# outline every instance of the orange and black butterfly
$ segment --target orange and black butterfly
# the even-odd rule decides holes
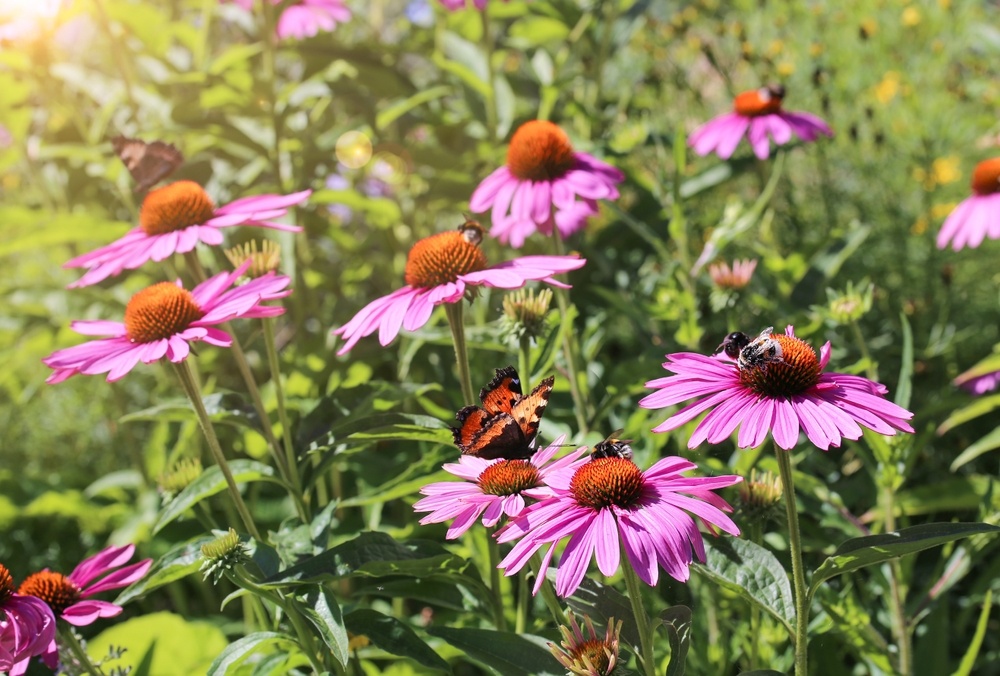
[[[135,192],[144,192],[169,175],[184,163],[184,156],[175,146],[161,141],[145,142],[141,140],[117,136],[111,140],[115,152],[124,164],[137,184]]]
[[[554,377],[546,378],[526,396],[522,393],[521,383],[513,366],[497,369],[495,377],[479,392],[483,406],[465,406],[455,415],[461,426],[452,429],[455,443],[464,455],[471,455],[486,459],[529,459],[536,450],[531,445],[537,434],[541,417],[546,407],[553,387]]]
[[[595,459],[616,457],[631,460],[633,456],[633,452],[630,444],[632,440],[628,439],[623,440],[617,437],[624,431],[619,428],[604,440],[594,445],[593,449],[590,455],[591,459]]]

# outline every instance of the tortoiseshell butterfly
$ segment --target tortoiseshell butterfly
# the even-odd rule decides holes
[[[161,141],[145,142],[141,140],[117,136],[111,140],[115,152],[125,165],[136,183],[135,192],[144,192],[175,171],[184,161],[183,155],[175,146]]]
[[[455,443],[464,455],[471,455],[486,459],[521,459],[530,458],[536,450],[531,445],[537,435],[540,419],[546,407],[553,387],[554,377],[546,378],[526,396],[522,393],[521,383],[513,365],[497,370],[495,377],[481,390],[480,396],[483,406],[466,406],[455,415],[461,426],[452,429]]]

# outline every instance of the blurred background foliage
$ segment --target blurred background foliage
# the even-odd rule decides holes
[[[937,426],[971,398],[950,383],[998,342],[997,243],[958,253],[937,251],[933,238],[949,210],[966,195],[974,163],[997,154],[1000,38],[992,3],[959,0],[818,2],[570,0],[491,2],[486,22],[477,11],[445,12],[432,0],[350,2],[354,19],[314,38],[266,43],[259,18],[235,4],[210,0],[72,0],[32,32],[0,39],[0,123],[2,311],[0,558],[18,574],[45,566],[66,568],[107,539],[136,542],[151,556],[201,529],[187,520],[151,536],[159,501],[155,482],[175,458],[195,454],[200,440],[171,376],[159,366],[142,367],[112,386],[93,376],[47,387],[41,357],[80,340],[68,327],[71,319],[117,319],[132,292],[177,272],[154,265],[82,290],[64,290],[77,276],[60,264],[121,235],[135,222],[138,206],[129,176],[110,148],[115,134],[173,142],[187,155],[178,177],[199,181],[219,204],[253,193],[316,190],[295,218],[307,231],[283,241],[283,270],[296,279],[278,340],[299,433],[367,412],[393,410],[450,421],[461,399],[444,315],[383,349],[372,336],[340,358],[330,333],[369,301],[399,287],[408,248],[419,238],[460,224],[473,188],[503,160],[509,132],[525,120],[546,116],[564,127],[578,149],[604,158],[627,173],[621,197],[569,243],[589,264],[570,277],[589,395],[588,430],[579,430],[563,374],[541,430],[546,439],[568,431],[575,442],[593,442],[620,426],[634,439],[639,461],[681,452],[710,471],[747,470],[760,455],[728,446],[686,450],[687,431],[653,436],[648,431],[665,416],[635,407],[667,351],[712,351],[726,332],[792,324],[812,345],[833,342],[833,370],[866,373],[908,395],[917,435],[893,442],[904,451],[882,455],[861,441],[828,453],[812,450],[801,464],[808,550],[829,552],[833,543],[882,524],[877,488],[888,474],[898,481],[897,522],[997,520],[995,453],[951,469],[956,455],[995,426],[987,415],[938,435]],[[452,446],[388,440],[335,445],[316,451],[339,469],[331,491],[356,507],[339,512],[334,533],[379,527],[402,536],[443,537],[443,529],[416,527],[409,505]],[[911,609],[926,621],[917,635],[919,673],[938,673],[964,651],[983,591],[998,587],[993,545],[977,542],[908,559]],[[686,132],[729,108],[732,95],[772,81],[787,86],[786,108],[814,112],[829,121],[837,136],[759,163],[744,143],[730,162],[679,154]],[[493,292],[467,309],[475,384],[515,359],[516,345],[497,336],[502,295]],[[246,402],[234,394],[217,409],[234,456],[263,457],[264,439],[246,424]],[[858,628],[868,623],[885,575],[845,577],[843,586],[873,585],[856,608],[832,595],[820,620]],[[695,579],[691,586],[661,584],[663,599],[716,599],[696,606],[696,626],[713,626],[737,601]],[[692,673],[713,673],[736,661],[752,637],[729,634],[690,652]],[[243,388],[227,351],[200,349],[197,362],[211,393],[236,393]],[[740,292],[713,291],[708,262],[759,258],[752,285]],[[875,672],[877,647],[858,634],[817,641],[814,663],[849,652]],[[289,507],[255,486],[257,514],[276,528]],[[947,565],[964,563],[960,589],[938,604],[935,584]],[[220,598],[205,588],[179,606],[194,615],[215,616]],[[532,380],[564,367],[542,344]],[[254,365],[264,360],[260,338],[242,326]],[[996,674],[999,644],[993,631],[982,651]],[[483,246],[492,262],[514,256],[490,239]],[[179,610],[176,590],[144,606]],[[261,237],[245,230],[229,232],[230,243]],[[548,242],[534,239],[524,252],[546,253]],[[210,251],[201,251],[206,266],[223,267]]]

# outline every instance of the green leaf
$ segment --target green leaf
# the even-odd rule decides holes
[[[354,539],[339,545],[265,580],[264,584],[275,586],[308,583],[345,577],[378,577],[388,575],[403,575],[420,577],[426,575],[464,572],[469,566],[468,562],[452,554],[436,543],[425,541],[398,542],[386,534],[377,532],[363,532]]]
[[[969,446],[957,457],[953,461],[950,466],[950,471],[955,472],[964,465],[983,454],[1000,447],[1000,427],[998,427]]]
[[[621,633],[622,640],[629,646],[640,647],[640,639],[635,626],[633,612],[629,600],[614,588],[585,577],[576,591],[566,601],[567,605],[579,615],[587,615],[596,623],[606,626],[612,618],[624,620]],[[550,578],[554,581],[555,573],[550,568]]]
[[[992,412],[1000,406],[1000,394],[995,394],[987,396],[981,397],[970,404],[955,411],[938,427],[937,434],[942,435],[964,423],[981,416]]]
[[[473,628],[453,628],[434,626],[428,629],[428,633],[438,637],[466,653],[468,657],[490,672],[505,676],[562,675],[564,671],[555,659],[544,646],[544,639],[539,638],[532,640],[528,634],[517,635],[490,630]]]
[[[210,535],[203,535],[177,545],[172,548],[156,561],[144,577],[123,590],[113,602],[117,605],[123,605],[167,584],[185,577],[199,569],[202,556],[200,551],[202,545],[212,541],[214,537]]]
[[[761,546],[747,540],[727,538],[723,539],[706,539],[706,563],[694,564],[692,568],[725,588],[735,592],[748,601],[755,604],[786,626],[791,634],[795,623],[795,606],[787,573],[771,552]]]
[[[428,604],[463,611],[485,613],[483,599],[477,594],[471,592],[460,578],[457,583],[454,579],[403,578],[391,581],[381,580],[376,584],[359,585],[358,593],[390,599],[405,598]]]
[[[228,645],[225,649],[212,663],[208,671],[208,676],[226,676],[231,668],[235,668],[239,663],[263,644],[282,641],[292,642],[290,638],[282,634],[274,632],[256,632],[239,639]]]
[[[206,469],[195,481],[190,484],[169,503],[162,510],[153,529],[154,535],[193,506],[203,500],[227,489],[226,481],[218,466],[213,466]],[[236,482],[270,481],[280,483],[275,477],[275,468],[253,460],[240,459],[228,462],[229,468]]]
[[[428,102],[445,96],[451,93],[453,88],[447,85],[440,85],[419,92],[386,107],[382,107],[376,115],[375,123],[376,129],[383,130],[400,117],[414,109]]]
[[[562,22],[556,19],[542,16],[532,15],[516,21],[509,27],[508,38],[511,43],[520,49],[531,49],[546,43],[561,42],[568,36],[570,29]]]
[[[690,636],[692,620],[692,614],[691,609],[685,606],[673,606],[663,611],[660,615],[660,619],[667,631],[671,650],[669,662],[665,676],[684,676],[686,658],[690,645]]]
[[[989,619],[990,612],[992,605],[992,590],[988,589],[985,594],[983,601],[983,605],[976,629],[969,646],[958,668],[953,674],[953,676],[970,676],[983,643]]]
[[[358,609],[344,616],[345,624],[352,634],[366,636],[374,645],[390,654],[411,659],[425,667],[451,673],[451,666],[423,641],[411,627],[397,619],[370,609]]]
[[[347,631],[340,607],[330,591],[321,587],[317,591],[308,594],[309,607],[303,608],[303,613],[310,622],[316,627],[324,642],[340,664],[346,666],[349,656]]]
[[[233,392],[216,392],[203,397],[203,403],[209,416],[213,422],[252,429],[257,431],[261,430],[260,420],[252,406],[238,394]],[[139,411],[133,412],[119,418],[119,422],[162,422],[166,421],[185,422],[197,419],[189,400],[185,399],[176,399]]]
[[[822,583],[838,575],[896,558],[977,534],[1000,532],[1000,527],[985,523],[931,523],[902,529],[895,532],[850,539],[841,544],[832,556],[826,559],[814,574],[809,594],[810,598]]]
[[[117,669],[130,666],[142,655],[142,660],[150,663],[149,671],[160,676],[182,676],[207,673],[216,656],[227,648],[228,641],[222,631],[210,621],[190,620],[168,612],[155,612],[116,623],[87,641],[87,652],[95,663],[108,655],[112,646],[126,649],[120,658],[102,662],[103,673],[112,673]]]

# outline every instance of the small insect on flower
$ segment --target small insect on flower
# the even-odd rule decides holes
[[[617,436],[623,433],[623,429],[618,429],[610,435],[604,440],[594,445],[593,449],[590,455],[592,460],[603,458],[620,458],[628,460],[632,460],[633,456],[633,451],[630,445],[632,439],[621,439]]]
[[[730,358],[736,360],[738,366],[742,371],[763,368],[772,363],[780,363],[784,361],[781,344],[772,337],[773,327],[767,327],[755,338],[751,340],[747,335],[741,332],[733,332],[727,335],[723,342],[716,348],[716,352],[723,351]]]

